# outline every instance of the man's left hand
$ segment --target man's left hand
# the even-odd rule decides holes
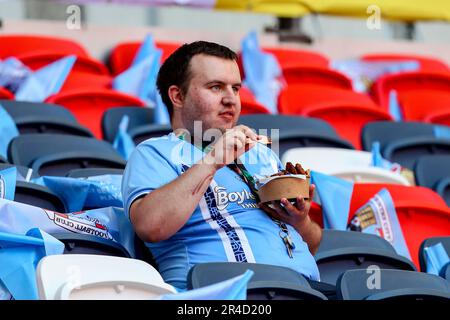
[[[260,203],[259,206],[273,218],[283,222],[289,224],[298,230],[303,226],[305,222],[309,220],[309,216],[308,214],[311,206],[311,202],[314,194],[315,186],[314,184],[311,184],[309,190],[309,199],[305,199],[302,197],[297,197],[295,205],[293,204],[285,198],[282,198],[280,202],[276,201],[271,201],[272,207],[271,207],[266,203]]]

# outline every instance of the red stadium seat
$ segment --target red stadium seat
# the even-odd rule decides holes
[[[419,270],[419,265],[418,256],[420,245],[424,240],[431,237],[448,235],[450,230],[450,209],[439,195],[430,189],[422,187],[413,187],[389,184],[355,184],[350,207],[349,222],[354,213],[379,191],[383,188],[387,188],[391,194],[402,230],[407,245],[414,263]]]
[[[264,47],[263,51],[273,54],[277,59],[282,69],[291,67],[304,66],[328,68],[329,64],[329,60],[324,56],[318,53],[310,51],[287,48]]]
[[[41,50],[45,52],[51,51],[51,52],[63,54],[67,55],[72,54],[79,56],[87,57],[88,55],[87,51],[79,44],[72,40],[50,36],[34,35],[0,35],[0,58],[4,58],[27,53],[39,53]]]
[[[370,54],[364,55],[360,58],[365,61],[379,62],[396,61],[400,62],[403,61],[409,61],[413,60],[419,62],[420,66],[420,71],[435,72],[446,72],[450,71],[450,70],[445,63],[434,58],[429,57],[419,56],[404,54],[395,54],[382,53],[378,54]]]
[[[387,75],[380,78],[374,83],[371,89],[371,93],[377,103],[387,111],[389,108],[389,92],[392,90],[396,90],[399,97],[410,92],[429,90],[438,90],[442,92],[450,92],[450,72],[444,73],[418,72],[407,72],[403,73]]]
[[[39,53],[29,53],[17,55],[16,58],[33,70],[36,70],[48,64],[67,56],[67,54],[48,52],[44,52],[40,51]],[[99,75],[108,75],[109,73],[108,69],[101,62],[85,56],[77,56],[76,61],[71,71],[72,72],[80,72]]]
[[[0,87],[0,100],[2,99],[9,100],[13,100],[14,98],[13,92],[12,94],[9,90],[8,90],[2,87]]]
[[[369,96],[348,90],[336,88],[324,88],[324,86],[295,84],[296,85],[288,85],[281,93],[279,97],[279,112],[283,114],[292,114],[319,118],[326,121],[333,126],[340,136],[350,141],[358,149],[362,149],[361,140],[361,130],[366,123],[374,121],[392,120],[391,116],[376,105]]]
[[[297,66],[295,67],[289,67],[283,69],[283,75],[288,85],[297,84],[307,84],[320,85],[322,86],[336,88],[352,90],[353,89],[352,82],[349,78],[342,74],[338,72],[332,70],[319,67],[309,67]]]
[[[122,43],[113,48],[109,58],[109,64],[112,74],[116,75],[124,71],[131,66],[133,60],[142,42],[125,42],[127,43]],[[161,63],[167,59],[181,44],[176,43],[164,42],[156,41],[155,43],[157,48],[161,49],[162,51]]]
[[[111,88],[112,82],[112,77],[105,75],[99,75],[80,72],[71,72],[68,76],[62,87],[60,92],[64,92],[69,90],[88,89],[86,90],[92,89],[90,90],[101,89],[107,89]]]
[[[442,121],[447,118],[450,118],[450,92],[446,92],[434,90],[424,90],[422,91],[408,92],[399,96],[399,100],[401,107],[404,119],[411,121],[423,121],[442,124]],[[445,124],[450,124],[450,121]]]
[[[133,106],[146,106],[143,102],[137,98],[111,90],[103,89],[83,89],[81,90],[73,90],[60,93],[50,97],[46,102],[58,104],[63,106],[70,110],[81,124],[91,130],[95,137],[102,139],[101,120],[104,111],[110,108],[116,107]]]
[[[240,89],[241,109],[241,115],[247,114],[270,113],[270,111],[265,107],[256,101],[253,95],[250,90],[244,87]]]

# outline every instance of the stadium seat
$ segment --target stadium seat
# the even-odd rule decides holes
[[[145,106],[144,102],[135,97],[111,90],[103,89],[82,89],[78,90],[69,90],[52,96],[46,101],[49,103],[54,103],[64,106],[72,112],[80,123],[89,128],[97,138],[102,138],[101,125],[101,121],[104,111],[114,107],[133,106]]]
[[[268,115],[260,114],[258,115],[244,115],[240,117],[238,122],[256,130],[260,134],[269,135],[273,140],[273,148],[277,147],[275,143],[277,138],[279,139],[279,152],[280,156],[289,149],[297,147],[310,147],[315,146],[334,147],[351,149],[355,148],[348,142],[340,138],[332,127],[325,122],[317,119],[307,118],[297,116],[275,115]],[[279,130],[278,133],[271,130]],[[279,133],[278,138],[276,135]]]
[[[450,155],[433,155],[429,156],[423,156],[418,159],[415,166],[414,170],[416,182],[418,185],[430,188],[436,191],[436,187],[440,181],[446,178],[450,178]]]
[[[450,92],[446,92],[435,90],[428,90],[420,91],[413,92],[408,92],[399,96],[399,102],[404,120],[409,121],[422,121],[437,124],[450,125]]]
[[[419,259],[420,269],[423,273],[427,271],[427,262],[425,252],[425,248],[441,243],[449,256],[450,256],[450,235],[445,235],[447,236],[434,237],[425,239],[421,244],[419,250]]]
[[[396,90],[398,97],[411,92],[430,90],[438,90],[444,92],[450,92],[450,72],[445,73],[427,72],[422,72],[418,71],[416,72],[408,72],[386,75],[381,77],[375,81],[371,88],[371,94],[375,100],[385,111],[389,111],[389,95],[391,90]]]
[[[365,125],[362,131],[362,145],[365,150],[371,150],[373,142],[378,141],[380,144],[381,153],[383,157],[390,161],[399,163],[403,166],[413,170],[415,163],[419,157],[432,154],[450,154],[450,139],[441,137],[436,137],[436,126],[434,125],[417,122],[388,122],[383,121],[369,123]]]
[[[310,67],[296,66],[294,67],[288,67],[283,69],[283,75],[288,85],[297,84],[304,84],[319,85],[323,87],[330,88],[337,88],[351,90],[353,89],[352,82],[348,77],[341,73],[329,69],[314,67]]]
[[[125,167],[126,162],[109,143],[92,138],[81,137],[68,135],[48,134],[29,134],[19,136],[13,139],[9,145],[8,150],[8,158],[11,163],[26,166],[31,168],[41,176],[48,175],[65,176],[70,169],[81,168],[121,168]]]
[[[16,187],[15,192],[14,201],[26,204],[45,209],[62,213],[66,213],[67,209],[61,199],[49,189],[43,186],[36,184],[28,182],[20,181],[16,181]]]
[[[379,236],[375,235],[351,231],[327,230],[323,230],[323,235],[318,249],[314,256],[318,266],[321,277],[321,281],[329,284],[336,285],[337,278],[345,271],[356,269],[366,269],[373,264],[383,269],[395,269],[416,271],[416,268],[410,260],[397,254],[395,250],[389,242]]]
[[[364,61],[373,62],[393,62],[414,61],[419,62],[420,66],[420,71],[433,72],[446,72],[450,71],[447,65],[443,62],[435,58],[430,57],[413,55],[407,54],[400,54],[378,53],[371,54],[362,55],[361,59]]]
[[[28,52],[24,54],[21,54],[14,56],[18,59],[32,70],[36,70],[67,56],[67,54],[60,53],[56,53],[51,51],[46,52],[41,50],[37,53],[33,52]],[[99,61],[89,57],[85,56],[76,56],[76,60],[70,72],[79,72],[98,75],[108,75],[109,73],[108,68]]]
[[[8,90],[2,87],[0,87],[0,99],[10,100],[14,99],[14,97],[13,93],[12,93]]]
[[[40,300],[139,300],[158,299],[161,295],[177,293],[174,287],[164,282],[160,274],[150,265],[140,260],[118,257],[77,254],[71,255],[53,255],[42,258],[37,266],[36,277]]]
[[[0,35],[0,58],[4,58],[27,53],[34,53],[36,54],[40,51],[48,52],[50,51],[56,53],[69,55],[72,54],[84,57],[88,57],[88,53],[81,45],[70,39],[50,36],[36,35],[18,35]]]
[[[112,89],[112,84],[113,78],[107,75],[102,75],[92,74],[80,72],[71,72],[68,76],[61,89],[59,93],[71,92],[73,90],[99,90]]]
[[[68,172],[66,176],[68,177],[75,178],[86,178],[94,176],[105,175],[122,175],[123,173],[123,169],[101,168],[84,168],[82,169],[73,169]]]
[[[439,300],[448,302],[450,298],[450,282],[447,281],[437,276],[418,272],[410,271],[383,269],[376,269],[370,273],[365,269],[359,270],[351,270],[346,272],[339,278],[337,288],[337,295],[340,300]],[[379,277],[378,280],[374,277]]]
[[[270,47],[263,47],[262,49],[263,51],[274,55],[277,59],[282,69],[289,68],[289,67],[306,66],[328,68],[329,64],[329,60],[324,56],[316,52],[296,49],[292,48]]]
[[[255,263],[240,263],[224,262],[222,263],[203,263],[195,265],[189,271],[187,280],[189,289],[196,289],[226,280],[242,274],[247,270],[251,270],[255,273],[250,280],[247,287],[247,300],[326,300],[326,297],[321,293],[311,288],[307,280],[300,274],[295,271],[285,267]]]
[[[318,148],[312,147],[310,148],[297,148],[291,149],[285,152],[282,157],[282,163],[285,164],[288,162],[297,163],[301,163],[303,167],[347,180],[360,183],[389,183],[405,185],[410,185],[406,178],[389,170],[372,166],[373,159],[372,152],[351,150],[340,148]]]
[[[436,187],[436,191],[446,202],[449,207],[450,207],[450,177],[446,177],[446,178],[441,179],[438,183]]]
[[[420,245],[424,239],[431,237],[447,234],[450,229],[450,209],[439,195],[430,189],[423,187],[417,187],[388,184],[365,184],[355,183],[349,210],[349,218],[348,223],[352,218],[354,213],[366,203],[378,192],[385,187],[388,190],[393,200],[400,225],[413,262],[419,269],[418,254]]]
[[[65,247],[63,254],[88,254],[129,258],[131,257],[127,250],[123,246],[116,242],[112,240],[106,239],[96,236],[85,234],[80,234],[70,232],[72,233],[52,233],[51,235],[60,241],[64,243]]]
[[[109,64],[112,74],[116,75],[124,71],[130,67],[138,50],[142,43],[143,42],[126,42],[119,44],[113,48],[109,57]],[[167,59],[181,44],[168,42],[155,41],[156,47],[162,50],[161,63]]]
[[[107,109],[103,114],[101,122],[102,127],[103,139],[112,143],[117,135],[118,127],[124,115],[127,115],[129,119],[128,127],[128,131],[140,126],[152,124],[154,121],[154,108],[130,107],[116,107],[118,108]]]
[[[50,104],[19,101],[14,101],[0,100],[0,105],[5,109],[15,122],[20,134],[39,133],[51,133],[68,134],[89,137],[93,137],[92,133],[86,128],[80,125],[70,111],[61,106]]]
[[[150,125],[145,125],[136,127],[129,131],[129,133],[135,145],[137,145],[146,140],[151,138],[160,137],[166,135],[167,135],[173,131],[171,126],[169,125],[152,124]]]

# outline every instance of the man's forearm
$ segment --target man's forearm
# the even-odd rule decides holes
[[[322,237],[322,230],[320,226],[313,221],[312,221],[308,215],[303,222],[298,225],[294,226],[297,231],[302,237],[307,244],[310,251],[314,256],[320,244]]]
[[[217,169],[212,165],[202,163],[194,165],[183,174],[173,181],[162,187],[155,190],[133,204],[130,210],[130,216],[137,233],[144,241],[155,242],[167,239],[174,234],[185,224],[192,214],[210,183]]]

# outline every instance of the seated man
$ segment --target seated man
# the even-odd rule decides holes
[[[310,203],[299,196],[294,204],[285,199],[270,206],[259,204],[247,177],[269,175],[279,171],[281,164],[274,152],[258,141],[263,138],[246,126],[236,125],[241,109],[239,93],[241,82],[236,53],[225,47],[214,43],[200,41],[184,45],[174,52],[162,65],[158,76],[157,85],[163,100],[169,111],[174,132],[166,136],[147,140],[137,146],[130,158],[124,173],[122,188],[125,209],[138,235],[149,247],[165,281],[180,289],[186,289],[186,280],[189,269],[195,264],[207,262],[242,262],[271,264],[290,268],[313,280],[319,280],[319,272],[313,256],[321,240],[322,230],[308,215]],[[208,136],[216,138],[214,143],[205,148]],[[313,184],[310,189],[311,199],[314,189]]]

